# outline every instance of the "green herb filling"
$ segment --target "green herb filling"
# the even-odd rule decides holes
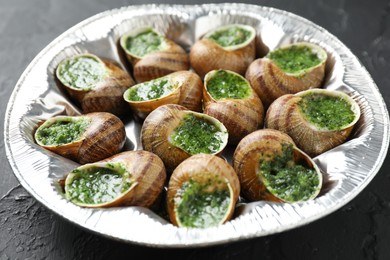
[[[78,89],[85,90],[91,89],[106,76],[107,72],[105,65],[100,62],[93,57],[85,56],[80,56],[78,57],[70,58],[60,63],[58,70],[59,79],[64,85]]]
[[[264,182],[268,190],[275,195],[283,200],[288,202],[305,201],[311,198],[313,194],[317,191],[320,180],[315,170],[308,168],[304,165],[296,164],[293,159],[293,146],[290,144],[283,144],[282,149],[282,153],[269,160],[264,160],[260,161],[259,174],[261,173],[264,178]]]
[[[108,168],[100,167],[94,167],[86,170],[79,170],[77,169],[72,172],[75,176],[70,184],[66,185],[66,193],[69,200],[76,203],[89,204],[100,204],[110,202],[128,190],[132,184],[129,178],[130,174],[124,170],[122,171],[118,171],[117,167]]]
[[[128,100],[131,101],[144,101],[156,99],[167,95],[175,90],[178,86],[176,85],[171,84],[167,79],[157,79],[155,80],[150,81],[143,83],[141,83],[135,86],[131,87],[128,93]]]
[[[133,37],[130,37],[126,39],[126,49],[131,53],[139,57],[142,57],[148,54],[158,51],[162,49],[162,44],[164,41],[163,37],[158,34],[152,30],[147,30]]]
[[[309,122],[318,127],[324,129],[333,131],[334,130],[338,130],[351,123],[355,118],[355,114],[351,108],[351,104],[341,97],[330,96],[326,95],[318,94],[313,93],[308,95],[302,96],[301,100],[298,104],[305,117]]]
[[[295,73],[315,66],[321,63],[321,60],[316,53],[313,52],[309,47],[305,46],[300,46],[292,45],[291,47],[278,49],[268,54],[269,58],[274,61],[279,68],[288,73]]]
[[[246,80],[242,77],[238,75],[228,72],[224,70],[219,70],[207,81],[207,89],[210,94],[213,98],[217,100],[224,99],[241,99],[245,98],[249,96],[251,92],[251,88]]]
[[[180,222],[184,227],[203,228],[217,226],[223,219],[228,209],[230,202],[230,193],[226,184],[225,189],[210,189],[213,184],[211,180],[206,183],[201,183],[190,180],[185,182],[178,193],[179,194],[177,206],[177,214]]]
[[[228,47],[237,45],[241,44],[245,42],[251,37],[252,33],[252,32],[247,30],[240,27],[230,27],[225,29],[216,31],[207,37],[212,40],[218,44],[223,47]]]
[[[37,141],[44,145],[51,145],[53,146],[58,145],[62,145],[74,142],[74,141],[78,140],[85,131],[89,123],[89,121],[83,118],[75,120],[59,120],[48,126],[43,125],[38,128],[36,135]]]
[[[192,114],[187,114],[184,118],[180,125],[174,130],[171,136],[172,144],[182,149],[188,153],[192,155],[201,153],[212,154],[217,152],[220,148],[223,141],[223,137],[226,133],[223,132],[214,124],[205,119],[195,116]]]

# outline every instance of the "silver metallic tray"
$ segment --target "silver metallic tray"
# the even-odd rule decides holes
[[[80,23],[59,36],[36,56],[20,78],[9,101],[5,118],[5,139],[7,156],[15,174],[21,183],[34,197],[51,210],[68,220],[91,231],[119,240],[155,247],[194,247],[218,244],[271,234],[298,227],[328,215],[347,203],[363,190],[379,170],[387,153],[389,142],[389,116],[381,94],[369,74],[347,47],[334,36],[322,28],[303,18],[287,12],[271,8],[242,4],[210,4],[198,6],[164,5],[131,6],[98,14]],[[312,201],[292,204],[263,202],[239,203],[233,220],[215,228],[199,229],[177,228],[151,210],[139,207],[126,207],[106,209],[83,209],[69,202],[62,196],[57,182],[78,164],[48,151],[35,144],[32,135],[37,123],[50,117],[61,114],[73,115],[81,113],[56,86],[53,70],[63,58],[79,53],[90,52],[102,57],[113,59],[126,68],[124,60],[118,52],[117,43],[120,36],[132,28],[150,25],[189,50],[194,41],[210,29],[229,23],[242,23],[254,26],[263,43],[271,50],[285,43],[303,40],[318,44],[326,49],[330,57],[327,68],[326,88],[344,91],[353,97],[359,104],[362,110],[362,115],[349,141],[315,158],[324,175],[324,185],[319,197]],[[126,126],[127,137],[126,150],[142,149],[139,140],[140,124],[129,116]],[[230,161],[234,146],[222,154]]]

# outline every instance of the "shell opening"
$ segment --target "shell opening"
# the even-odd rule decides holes
[[[127,90],[125,92],[123,96],[127,102],[140,102],[159,99],[164,97],[172,93],[181,85],[177,82],[173,82],[167,77],[162,77],[157,79],[141,83],[131,87]]]
[[[56,70],[56,75],[63,85],[70,88],[81,91],[87,91],[92,89],[101,81],[108,75],[108,71],[104,63],[97,56],[90,54],[80,54],[64,60],[59,64]]]
[[[128,54],[133,56],[137,58],[142,58],[148,54],[163,50],[166,48],[166,44],[164,36],[163,36],[150,27],[146,27],[144,28],[140,28],[122,36],[120,42],[122,47]]]
[[[314,167],[314,163],[305,155],[291,144],[287,143],[282,143],[281,152],[268,158],[262,159],[259,161],[258,176],[263,182],[268,191],[281,200],[289,203],[301,201],[306,201],[312,199],[318,195],[322,182],[322,176],[319,172],[318,168]]]
[[[117,162],[112,162],[108,163],[97,163],[84,165],[73,170],[67,177],[65,181],[65,194],[67,199],[77,205],[87,207],[89,206],[100,207],[113,202],[126,194],[135,184],[131,179],[131,173],[128,172],[124,164]]]
[[[228,137],[227,130],[223,124],[217,120],[209,116],[199,113],[187,112],[183,117],[180,123],[172,132],[169,136],[169,142],[179,148],[192,155],[201,153],[210,154],[217,154],[226,146]]]
[[[295,43],[284,47],[282,47],[270,52],[267,56],[270,59],[282,70],[287,73],[295,75],[304,73],[308,70],[318,66],[326,61],[327,57],[327,53],[320,47],[313,44],[305,43]]]
[[[244,99],[250,96],[252,89],[249,83],[245,78],[238,74],[234,72],[226,70],[215,70],[208,73],[205,77],[205,84],[206,88],[209,93],[215,100],[228,99]]]
[[[233,194],[231,186],[226,179],[224,181],[216,175],[208,173],[200,173],[196,175],[200,175],[209,177],[200,179],[195,177],[184,183],[178,191],[175,197],[175,211],[178,224],[183,227],[200,228],[205,228],[219,225],[223,223],[228,216],[232,206]]]
[[[35,139],[38,144],[42,146],[56,146],[69,144],[77,141],[81,139],[91,121],[84,117],[70,117],[58,116],[48,120],[44,123],[36,130],[35,135]]]
[[[256,33],[255,29],[251,26],[238,24],[232,24],[230,25],[222,26],[215,29],[206,34],[204,37],[209,39],[216,43],[220,46],[226,50],[235,50],[244,47],[254,40]]]
[[[302,114],[307,121],[319,129],[327,131],[336,131],[350,127],[356,123],[360,116],[360,110],[358,104],[350,97],[342,92],[326,90],[316,90],[315,89],[296,94],[302,98],[298,103],[298,105]]]

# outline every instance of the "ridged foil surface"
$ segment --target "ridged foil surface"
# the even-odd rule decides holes
[[[74,223],[91,231],[122,241],[157,247],[197,247],[263,236],[298,227],[330,214],[347,203],[363,190],[379,170],[387,153],[389,142],[389,118],[385,103],[377,87],[364,67],[345,45],[324,29],[301,17],[281,10],[253,5],[239,4],[209,4],[196,6],[166,5],[153,5],[131,6],[100,13],[80,23],[62,34],[39,53],[21,76],[9,101],[5,121],[5,139],[7,155],[15,174],[23,186],[38,200],[54,212]],[[237,207],[234,219],[221,226],[204,229],[177,228],[151,210],[139,207],[128,207],[105,209],[89,209],[81,208],[67,201],[60,192],[57,181],[79,165],[40,147],[34,142],[33,133],[39,122],[60,114],[76,115],[81,112],[66,97],[57,86],[54,76],[54,70],[61,60],[71,55],[88,52],[115,60],[125,68],[124,58],[118,54],[117,43],[120,36],[131,29],[146,26],[152,26],[181,45],[188,51],[193,43],[206,32],[218,26],[232,23],[240,23],[254,26],[265,47],[271,50],[283,44],[302,40],[315,43],[325,48],[329,55],[325,88],[341,90],[351,95],[360,105],[363,114],[349,141],[315,158],[324,175],[324,185],[319,197],[311,201],[293,204],[262,202],[247,203],[242,200]],[[131,118],[125,123],[127,135],[126,150],[142,149],[139,139],[140,124]],[[232,148],[222,155],[231,162]]]

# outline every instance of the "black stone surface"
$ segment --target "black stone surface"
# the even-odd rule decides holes
[[[9,165],[5,154],[3,137],[0,141],[0,260],[11,259],[130,259],[139,257],[143,259],[318,259],[373,259],[386,260],[390,258],[390,160],[386,159],[381,169],[371,183],[354,199],[344,207],[328,216],[300,228],[274,235],[222,245],[196,249],[157,249],[122,243],[98,236],[65,221],[60,217],[50,212],[26,192],[18,183]],[[94,14],[110,9],[128,5],[151,3],[180,3],[172,1],[85,0],[81,1],[51,0],[0,0],[0,104],[1,114],[0,127],[2,133],[4,128],[4,115],[8,100],[19,77],[38,52],[65,30]],[[390,103],[390,2],[386,0],[297,0],[293,1],[273,0],[261,0],[259,1],[243,1],[247,3],[270,6],[298,14],[325,28],[341,40],[360,60],[367,69],[378,86],[387,104]],[[208,1],[181,1],[180,4],[200,4]],[[212,1],[217,4],[227,1]]]

